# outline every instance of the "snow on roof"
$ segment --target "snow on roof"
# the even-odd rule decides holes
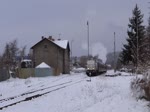
[[[50,66],[43,62],[41,64],[36,67],[37,68],[52,68]]]
[[[28,59],[25,59],[21,60],[21,62],[32,62],[32,60]]]
[[[53,41],[53,42],[62,48],[65,49],[67,48],[68,40],[57,40]]]

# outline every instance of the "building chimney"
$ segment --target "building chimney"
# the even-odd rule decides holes
[[[52,40],[52,36],[49,36],[48,39],[51,40]]]
[[[52,41],[55,41],[54,37],[53,39],[52,36],[49,36],[48,39]]]
[[[41,38],[43,41],[44,37],[44,36],[42,36]]]

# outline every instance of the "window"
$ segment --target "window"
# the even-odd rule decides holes
[[[47,48],[47,45],[44,45],[44,48]]]

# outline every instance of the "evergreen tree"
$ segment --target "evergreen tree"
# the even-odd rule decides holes
[[[148,20],[148,25],[146,29],[146,37],[149,38],[150,41],[150,16]]]
[[[127,44],[124,44],[123,47],[122,52],[120,58],[122,63],[126,65],[130,63],[131,63],[135,66],[139,65],[140,64],[144,61],[143,59],[144,53],[143,49],[145,46],[144,47],[145,31],[145,27],[142,25],[143,21],[143,16],[145,16],[141,14],[141,10],[139,9],[137,5],[136,5],[132,13],[133,13],[133,14],[132,18],[129,19],[128,30],[127,32],[128,36],[126,40],[127,40]],[[138,64],[137,63],[138,60]]]

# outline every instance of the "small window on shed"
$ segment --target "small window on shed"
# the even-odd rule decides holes
[[[47,48],[47,45],[44,45],[44,48]]]

